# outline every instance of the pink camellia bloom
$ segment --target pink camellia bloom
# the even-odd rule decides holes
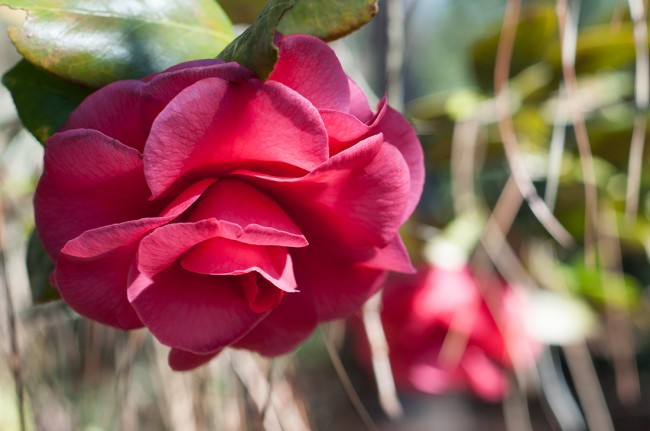
[[[416,389],[425,393],[438,394],[454,389],[468,388],[483,398],[490,400],[499,400],[508,392],[507,370],[512,370],[514,366],[525,367],[533,365],[539,346],[526,331],[524,323],[525,303],[512,289],[498,282],[488,288],[488,306],[477,281],[467,267],[459,269],[446,269],[430,266],[423,269],[417,276],[399,277],[390,280],[383,292],[383,307],[381,316],[390,351],[390,359],[396,383],[402,389]],[[369,364],[368,348],[360,342],[361,346],[359,350],[362,362]]]
[[[299,35],[279,39],[280,59],[265,83],[241,65],[214,60],[189,61],[143,79],[116,82],[94,93],[72,114],[62,131],[51,137],[46,146],[44,171],[35,196],[36,223],[39,236],[56,265],[52,278],[63,299],[81,315],[124,330],[146,326],[160,342],[170,347],[170,367],[181,370],[200,366],[229,345],[273,356],[289,351],[310,334],[317,323],[350,314],[378,289],[387,270],[409,272],[412,266],[396,231],[416,207],[423,184],[423,158],[419,143],[409,122],[382,101],[374,114],[361,90],[346,76],[332,50],[314,37]]]

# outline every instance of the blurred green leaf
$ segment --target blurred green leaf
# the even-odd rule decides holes
[[[88,87],[66,81],[42,69],[38,68],[23,59],[13,68],[4,75],[2,81],[11,93],[20,118],[23,124],[42,144],[64,124],[69,115],[93,90]]]
[[[64,79],[96,87],[121,79],[138,78],[188,60],[215,57],[234,37],[229,19],[214,0],[169,0],[162,2],[153,2],[145,0],[94,1],[76,0],[3,0],[1,4],[28,11],[28,19],[22,27],[9,28],[9,34],[18,51],[30,62]]]
[[[559,54],[559,46],[550,44],[553,40],[557,40],[558,35],[557,20],[553,7],[536,5],[525,10],[517,26],[516,37],[513,48],[510,70],[511,76],[515,75],[532,65],[541,61],[548,50],[549,45],[554,46]],[[474,45],[473,54],[473,60],[477,78],[481,86],[485,89],[492,90],[496,55],[501,34],[499,26],[488,36],[483,38]]]
[[[262,79],[266,79],[272,71],[278,58],[278,50],[273,41],[274,35],[279,22],[283,15],[294,6],[296,0],[270,0],[255,22],[243,33],[233,41],[219,54],[218,58],[227,61],[235,61],[253,71]]]
[[[593,268],[587,267],[581,262],[571,265],[562,265],[562,270],[565,276],[565,280],[570,291],[580,295],[584,296],[601,305],[614,306],[619,307],[626,310],[637,305],[639,301],[641,289],[640,283],[634,278],[628,275],[617,273],[601,268]]]
[[[310,34],[327,41],[335,40],[352,32],[370,21],[378,11],[377,0],[296,0],[295,6],[287,12],[280,22],[278,29],[282,34]]]
[[[32,300],[34,304],[38,304],[60,299],[60,295],[57,289],[52,286],[49,281],[49,276],[54,268],[54,264],[44,249],[40,239],[34,229],[29,239],[27,249],[27,256],[26,260],[29,277]]]

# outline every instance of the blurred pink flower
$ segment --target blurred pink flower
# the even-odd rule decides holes
[[[35,196],[36,227],[46,249],[57,265],[52,278],[65,301],[81,315],[124,330],[146,326],[162,343],[172,348],[169,363],[175,369],[190,369],[208,361],[228,345],[273,355],[289,351],[310,334],[318,322],[349,315],[378,289],[387,270],[412,271],[410,261],[397,232],[418,203],[424,179],[423,153],[412,126],[383,100],[374,113],[361,89],[345,75],[335,54],[325,43],[311,36],[298,35],[279,39],[279,62],[265,83],[241,65],[214,60],[193,61],[138,80],[118,81],[95,92],[72,114],[63,130],[47,141],[44,171]]]
[[[485,290],[490,306],[485,300],[476,278],[467,267],[452,270],[430,266],[422,269],[417,276],[403,277],[398,276],[389,280],[383,293],[383,307],[381,316],[390,350],[390,359],[396,383],[401,388],[413,388],[426,393],[438,394],[454,389],[469,388],[478,395],[489,400],[500,400],[508,391],[508,373],[514,366],[525,367],[533,365],[539,345],[526,333],[524,322],[525,303],[513,290],[499,281],[495,281]],[[369,364],[368,347],[360,349],[364,363]]]

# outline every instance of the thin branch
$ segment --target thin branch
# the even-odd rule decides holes
[[[603,282],[602,287],[605,298],[613,298],[620,294],[619,289],[623,289],[623,295],[624,301],[622,309],[606,301],[605,313],[607,330],[605,335],[608,342],[608,348],[614,368],[617,392],[620,400],[625,404],[630,405],[638,401],[641,391],[637,364],[633,325],[628,314],[631,307],[623,286],[619,284]],[[598,245],[599,256],[601,260],[601,279],[605,281],[605,273],[609,271],[623,277],[622,258],[619,235],[615,210],[610,207],[603,207],[601,221],[601,235]]]
[[[614,431],[614,427],[604,396],[602,389],[599,383],[597,374],[592,361],[587,345],[583,342],[578,344],[563,347],[566,359],[580,402],[585,413],[587,423],[590,431]]]
[[[378,431],[378,429],[357,393],[333,344],[323,329],[321,327],[321,334],[331,362],[344,389],[357,414],[368,431]]]
[[[544,199],[550,210],[553,211],[556,203],[559,186],[561,170],[562,158],[564,152],[566,136],[566,125],[563,120],[564,114],[560,103],[557,103],[550,148],[548,172]],[[566,99],[565,88],[561,85],[558,96],[558,101]]]
[[[568,0],[558,0],[556,10],[560,27],[562,70],[565,87],[582,169],[585,197],[585,237],[584,242],[586,263],[590,266],[594,265],[596,261],[594,245],[597,239],[598,211],[596,177],[587,129],[585,121],[580,104],[575,67],[575,58],[577,41],[579,0],[574,0],[575,10],[569,7]]]
[[[24,404],[24,385],[18,340],[17,323],[6,266],[5,244],[4,237],[4,207],[0,198],[0,284],[2,284],[7,308],[7,317],[10,342],[9,365],[14,378],[20,429],[22,431],[26,431],[26,422]]]
[[[381,293],[377,293],[366,303],[363,309],[363,321],[365,330],[370,346],[373,369],[378,389],[380,403],[384,411],[390,419],[394,420],[400,418],[403,414],[403,409],[399,400],[391,367],[389,355],[389,348],[384,330],[382,325],[380,313],[381,301]]]
[[[648,31],[646,19],[646,10],[643,0],[628,0],[631,15],[634,25],[634,33],[636,60],[635,81],[635,101],[637,110],[635,119],[628,164],[628,177],[626,199],[626,222],[633,222],[636,218],[638,208],[644,147],[647,128],[647,110],[650,94],[650,74],[648,40]]]
[[[497,112],[499,129],[506,157],[514,180],[519,191],[528,203],[532,211],[543,226],[555,240],[565,247],[570,247],[574,244],[574,240],[568,231],[564,228],[538,194],[527,170],[518,143],[511,112],[508,80],[512,53],[521,6],[521,0],[509,0],[506,6],[497,52],[494,76],[494,87],[496,95],[495,106]]]

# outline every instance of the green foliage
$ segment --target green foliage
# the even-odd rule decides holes
[[[42,144],[64,124],[71,112],[78,106],[80,102],[92,92],[91,88],[66,81],[42,69],[38,68],[23,59],[13,68],[4,75],[2,82],[11,92],[20,118],[23,124]]]
[[[214,0],[169,0],[153,4],[145,0],[98,1],[90,2],[83,0],[4,0],[1,4],[28,11],[28,19],[22,28],[12,27],[9,31],[10,37],[20,53],[30,62],[64,79],[94,87],[98,87],[116,80],[141,77],[184,61],[216,56],[234,37],[229,19]]]
[[[266,79],[272,71],[278,58],[278,50],[272,41],[279,22],[285,12],[294,6],[295,0],[270,0],[254,23],[219,54],[218,58],[227,61],[235,61],[253,71],[262,79]]]
[[[36,232],[37,231],[33,231],[28,242],[26,263],[29,276],[30,285],[32,300],[34,304],[38,304],[60,299],[60,293],[49,283],[49,276],[54,268],[54,264],[44,249],[41,241]]]
[[[279,25],[278,30],[284,34],[310,34],[327,41],[331,41],[346,35],[359,28],[371,20],[378,11],[377,0],[296,0],[295,6],[285,14]]]
[[[329,41],[345,36],[370,21],[373,16],[378,12],[377,0],[295,0],[295,6],[284,15],[279,24],[278,31],[284,34],[311,34],[324,40]],[[234,22],[243,23],[252,23],[265,4],[266,0],[219,0],[220,4]]]

